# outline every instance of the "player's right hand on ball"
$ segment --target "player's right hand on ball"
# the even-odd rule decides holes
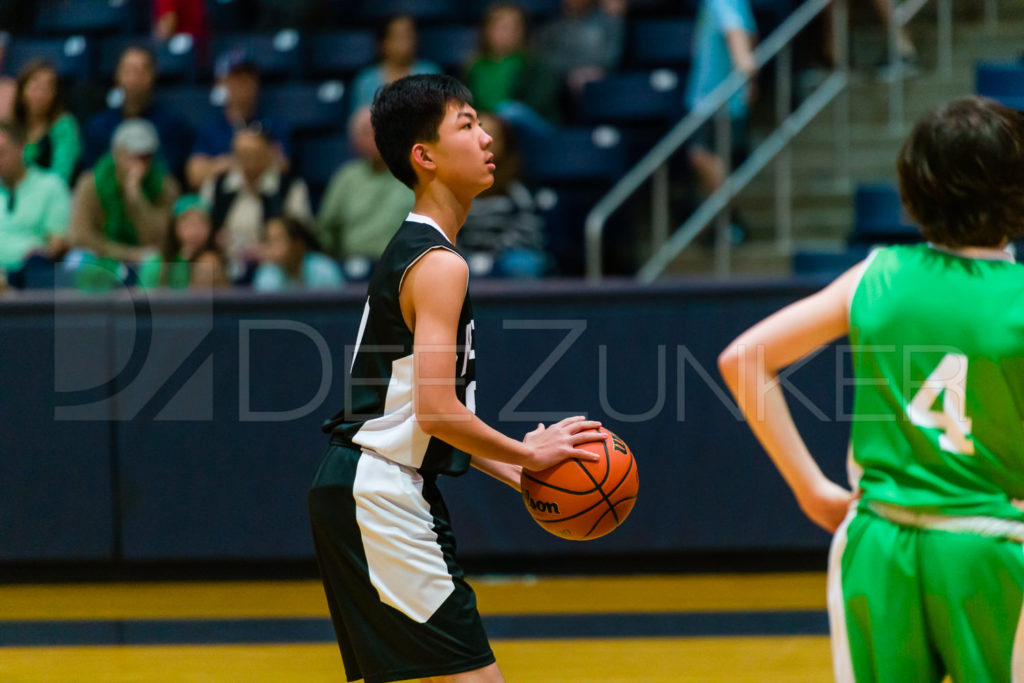
[[[594,461],[600,460],[600,456],[595,453],[576,447],[582,444],[607,438],[606,433],[596,431],[601,425],[599,421],[588,420],[580,415],[564,419],[546,428],[543,424],[538,424],[537,428],[526,434],[522,442],[532,450],[532,457],[522,466],[529,470],[544,470],[570,458]]]

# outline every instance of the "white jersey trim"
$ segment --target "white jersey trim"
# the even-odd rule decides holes
[[[445,238],[446,242],[451,245],[452,241],[438,224],[433,219],[426,215],[410,212],[405,221],[420,223],[429,225],[433,227]]]
[[[855,683],[845,611],[845,599],[842,586],[842,559],[847,545],[849,524],[856,514],[856,503],[854,501],[846,517],[837,530],[832,540],[829,554],[827,578],[827,605],[830,628],[834,675],[837,683]]]

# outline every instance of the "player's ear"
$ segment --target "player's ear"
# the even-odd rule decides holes
[[[411,153],[411,159],[414,166],[419,166],[425,170],[432,171],[436,170],[436,165],[431,157],[431,153],[427,146],[421,143],[418,143],[413,146]]]

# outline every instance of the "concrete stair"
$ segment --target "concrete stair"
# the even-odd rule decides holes
[[[982,21],[981,2],[959,2],[955,4],[952,73],[946,77],[936,72],[935,3],[931,4],[912,21],[909,28],[918,50],[919,75],[904,81],[904,125],[896,130],[889,123],[889,85],[876,79],[872,65],[885,56],[885,35],[877,24],[855,25],[851,36],[853,69],[847,93],[850,114],[849,183],[836,181],[831,106],[821,113],[792,143],[793,248],[841,252],[853,224],[853,189],[860,182],[896,181],[895,163],[903,140],[913,121],[943,101],[974,92],[974,67],[977,61],[1016,61],[1024,52],[1024,4],[1017,0],[999,0],[998,22],[994,27]],[[791,255],[780,252],[775,240],[774,177],[770,165],[740,194],[735,203],[737,213],[750,230],[750,240],[732,251],[731,271],[734,277],[785,276],[791,273]],[[666,274],[680,276],[703,276],[712,273],[712,252],[707,248],[693,243],[666,270]],[[754,125],[754,142],[772,130],[773,123]],[[771,93],[767,93],[761,108],[771,110]]]

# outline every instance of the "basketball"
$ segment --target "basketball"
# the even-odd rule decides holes
[[[535,521],[543,528],[553,534],[569,540],[591,540],[606,535],[620,525],[631,512],[638,493],[638,476],[636,463],[632,453],[624,441],[608,430],[599,428],[611,438],[582,444],[577,447],[599,454],[602,459],[593,462],[569,459],[553,467],[540,471],[522,471],[522,496],[527,509]]]

